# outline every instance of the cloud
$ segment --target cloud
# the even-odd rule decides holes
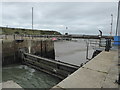
[[[98,30],[101,29],[103,32],[103,34],[109,34],[110,30],[111,13],[115,14],[114,15],[114,21],[113,28],[113,32],[115,32],[116,21],[117,15],[117,3],[115,2],[5,2],[3,3],[2,4],[2,25],[0,26],[4,26],[8,25],[10,27],[18,27],[31,28],[32,16],[31,17],[32,9],[30,8],[34,7],[34,28],[37,29],[56,30],[62,33],[69,32],[67,33],[76,34],[99,34]],[[67,27],[68,27],[68,29],[64,28]]]

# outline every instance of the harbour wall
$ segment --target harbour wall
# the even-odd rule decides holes
[[[55,60],[54,43],[52,40],[47,39],[45,40],[3,40],[2,43],[2,66],[7,66],[13,64],[24,64],[36,69],[44,72],[59,78],[62,79],[66,78],[69,75],[75,71],[80,67],[78,66],[67,63]]]
[[[26,40],[20,39],[16,39],[18,40],[2,40],[2,66],[6,66],[11,64],[22,63],[20,64],[25,64],[31,67],[47,73],[51,75],[55,76],[61,79],[63,79],[67,77],[79,68],[81,66],[78,66],[63,62],[55,60],[54,43],[53,41],[49,39],[41,40],[31,40],[33,39],[29,40],[31,39]]]
[[[23,50],[24,52],[39,56],[53,59],[55,58],[54,47],[54,43],[50,40],[2,40],[2,66],[4,66],[17,63],[21,63],[21,58],[19,54],[20,54],[20,50]]]

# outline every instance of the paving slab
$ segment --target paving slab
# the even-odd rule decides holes
[[[22,88],[22,87],[18,85],[18,84],[11,80],[11,81],[4,82],[0,83],[0,87],[5,88]]]
[[[93,60],[87,63],[87,64],[82,67],[87,68],[94,70],[103,72],[108,73],[109,70],[112,64],[113,59],[114,61],[114,56],[118,55],[117,54],[117,52],[116,51],[106,52],[104,51],[101,53],[93,59],[91,59]]]
[[[101,82],[106,79],[105,78],[106,73],[97,72],[95,71],[84,68],[82,68],[80,69],[76,72],[71,75],[71,76],[67,78],[57,85],[58,86],[64,88],[97,88],[101,87]]]

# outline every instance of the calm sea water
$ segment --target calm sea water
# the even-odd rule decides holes
[[[79,66],[81,63],[85,63],[87,61],[86,57],[87,49],[86,44],[87,46],[86,41],[87,40],[81,39],[77,39],[79,40],[71,41],[62,41],[56,42],[54,43],[55,51],[55,59],[58,60],[66,62],[77,65]],[[94,51],[95,51],[95,48],[99,46],[95,45],[89,44],[88,58],[91,59]],[[94,42],[97,40],[93,40],[90,42]]]

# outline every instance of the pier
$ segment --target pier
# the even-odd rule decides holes
[[[7,39],[9,38],[14,39],[33,39],[46,38],[57,38],[59,40],[65,40],[78,39],[102,39],[100,38],[109,39],[113,39],[113,36],[105,36],[105,35],[100,37],[99,35],[73,35],[75,34],[71,35],[19,35],[15,34],[17,35],[2,35],[0,38]]]
[[[120,88],[117,86],[119,86],[117,82],[115,81],[118,80],[119,75],[118,60],[119,60],[118,57],[118,50],[112,50],[108,52],[104,51],[102,51],[99,55],[94,58],[86,64],[84,65],[68,77],[55,86],[50,90],[54,90],[54,88],[59,88],[60,90],[65,89],[65,90],[71,88],[117,88],[115,89]],[[71,82],[72,80],[72,84]]]

